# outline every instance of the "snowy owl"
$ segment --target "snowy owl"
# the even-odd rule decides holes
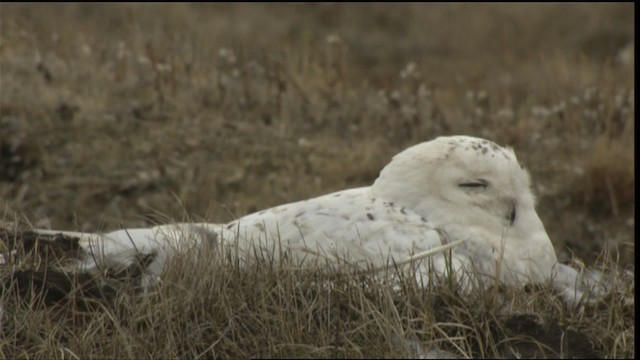
[[[457,274],[473,272],[480,279],[496,279],[510,285],[544,282],[556,275],[557,261],[553,246],[536,211],[528,173],[520,166],[512,149],[500,146],[489,140],[466,136],[449,136],[415,145],[395,155],[371,186],[349,189],[260,211],[237,219],[227,224],[195,223],[172,224],[140,229],[124,229],[104,234],[95,234],[41,230],[35,231],[52,245],[61,234],[73,238],[80,254],[79,259],[65,270],[98,272],[106,268],[125,267],[142,258],[148,260],[142,286],[154,285],[160,278],[168,260],[184,246],[199,246],[234,247],[244,257],[257,251],[269,251],[275,258],[284,251],[298,259],[318,259],[381,267],[421,258],[422,274],[452,272]],[[559,278],[563,287],[575,280],[575,271],[562,266]],[[420,254],[431,254],[426,259]]]

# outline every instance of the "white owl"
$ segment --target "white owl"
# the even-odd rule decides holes
[[[566,293],[564,298],[571,299],[575,296],[577,272],[571,268],[558,264],[553,246],[536,211],[528,173],[520,166],[512,149],[501,147],[488,140],[466,136],[440,137],[411,147],[394,156],[371,186],[344,190],[310,199],[278,206],[245,216],[226,224],[195,223],[166,225],[140,229],[124,229],[104,234],[94,234],[37,230],[42,236],[60,234],[76,238],[84,256],[65,270],[97,272],[107,267],[116,268],[126,266],[146,255],[150,255],[150,262],[144,271],[143,286],[151,286],[160,279],[168,261],[177,250],[211,243],[219,248],[235,248],[243,256],[254,254],[258,248],[276,258],[286,252],[298,260],[346,261],[355,264],[383,267],[410,261],[420,262],[420,274],[453,272],[457,275],[474,274],[473,281],[480,284],[495,278],[508,285],[545,282],[551,278]]]

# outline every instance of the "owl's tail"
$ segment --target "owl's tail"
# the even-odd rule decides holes
[[[87,297],[111,300],[125,284],[134,289],[145,290],[159,283],[168,261],[178,250],[199,245],[204,240],[217,245],[217,235],[197,226],[188,224],[176,224],[149,228],[125,229],[103,234],[45,230],[15,231],[0,229],[0,241],[2,245],[0,259],[0,268],[3,279],[3,291],[17,291],[22,297],[29,294],[39,297],[46,303],[54,303],[66,299]]]

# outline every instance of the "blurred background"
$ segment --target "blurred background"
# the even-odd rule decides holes
[[[538,211],[562,261],[574,254],[592,264],[604,250],[616,253],[622,265],[634,265],[635,198],[634,157],[634,3],[473,4],[79,4],[0,4],[0,11],[0,220],[56,229],[96,231],[188,220],[224,222],[260,209],[345,188],[371,184],[391,156],[410,145],[442,135],[463,134],[484,137],[514,148],[522,165],[531,173],[534,192],[538,195]]]

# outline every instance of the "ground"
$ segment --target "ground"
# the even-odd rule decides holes
[[[531,173],[538,211],[562,262],[575,256],[591,267],[604,257],[616,260],[618,269],[633,269],[635,246],[634,109],[634,4],[176,4],[5,4],[0,5],[0,206],[3,223],[19,222],[42,228],[95,231],[187,220],[226,222],[249,212],[342,189],[371,184],[390,157],[410,145],[442,135],[463,134],[484,137],[514,148],[519,160]]]

